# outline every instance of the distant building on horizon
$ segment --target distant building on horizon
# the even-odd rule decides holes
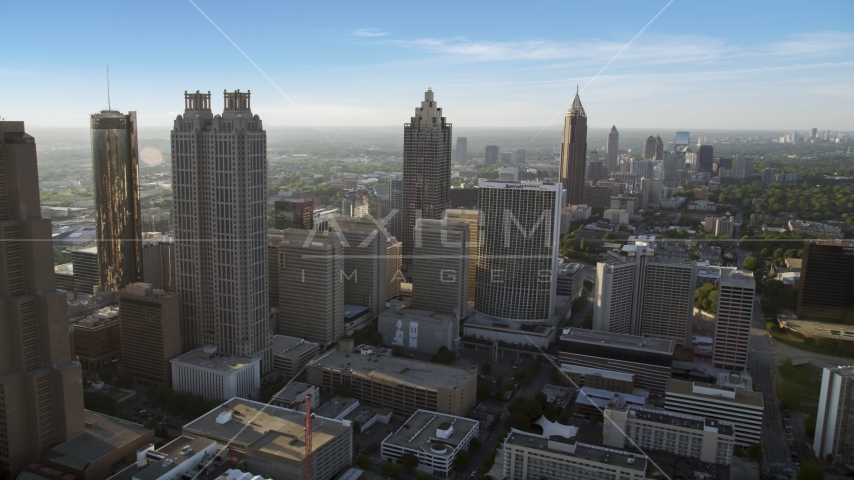
[[[485,150],[484,165],[494,165],[499,163],[499,147],[494,145],[486,145]]]
[[[605,160],[605,164],[610,172],[614,172],[618,170],[618,164],[617,164],[619,152],[619,133],[614,124],[608,135]]]
[[[456,162],[461,163],[467,162],[467,137],[458,137],[456,143],[455,154],[456,152]]]
[[[586,175],[587,129],[587,117],[577,92],[574,100],[569,110],[565,116],[565,120],[562,138],[560,169],[560,181],[566,193],[565,205],[575,205],[584,203],[583,194]]]
[[[644,149],[643,160],[651,160],[655,158],[656,152],[656,146],[655,137],[649,136],[645,141],[644,145]]]

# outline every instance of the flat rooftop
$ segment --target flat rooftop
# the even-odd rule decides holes
[[[605,463],[640,472],[646,472],[646,458],[626,451],[581,443],[576,443],[575,454],[549,448],[549,438],[538,435],[518,431],[514,429],[510,433],[505,442],[509,444],[548,452],[554,454],[578,458],[600,463]],[[567,442],[567,439],[558,436],[554,436],[550,439],[555,442]]]
[[[306,392],[317,387],[301,382],[295,382],[285,387],[273,396],[273,398],[288,401],[293,401],[298,397],[302,397]]]
[[[437,456],[450,456],[456,448],[474,428],[478,426],[479,422],[475,420],[423,410],[418,410],[396,431],[388,436],[382,443],[399,446],[409,449],[418,450],[422,449],[429,454]],[[453,430],[452,434],[446,439],[437,437],[437,427],[447,431],[449,425]],[[451,447],[443,452],[438,449],[430,448],[438,444],[443,444]]]
[[[564,328],[560,337],[560,341],[577,342],[591,344],[595,344],[622,349],[640,351],[670,355],[674,353],[675,343],[671,340],[648,338],[633,335],[612,333],[578,328]]]
[[[764,408],[762,394],[758,392],[749,392],[742,389],[737,389],[730,387],[722,387],[717,385],[701,382],[684,381],[671,378],[667,385],[666,394],[674,394],[697,397],[699,399],[710,399],[723,400],[728,402],[761,409]],[[705,389],[719,391],[721,395],[708,394],[694,391],[695,386]],[[734,396],[734,398],[728,398]]]
[[[560,369],[562,372],[573,373],[586,376],[589,375],[595,375],[616,380],[627,381],[634,381],[634,374],[618,372],[588,367],[565,364],[561,364]]]
[[[742,270],[722,270],[720,274],[720,281],[722,285],[742,288],[755,289],[754,273]]]
[[[310,342],[300,338],[282,335],[274,335],[272,338],[272,349],[273,355],[278,355],[303,353],[312,349],[319,348],[319,344]]]
[[[344,304],[344,310],[343,308],[344,316],[344,320],[349,320],[354,318],[369,311],[369,307],[349,304]]]
[[[171,363],[181,364],[197,368],[203,368],[224,373],[229,373],[243,368],[253,363],[261,362],[259,357],[246,357],[220,353],[219,351],[212,353],[205,352],[205,346],[181,355],[170,360]]]
[[[786,327],[809,336],[831,338],[852,341],[854,341],[854,327],[848,325],[837,323],[811,321],[799,319],[795,316],[784,315],[780,315],[777,320]]]
[[[182,434],[190,436],[203,436],[224,443],[232,440],[231,447],[245,451],[247,447],[279,457],[299,462],[304,459],[305,451],[304,435],[305,413],[239,398],[234,398],[184,426]],[[322,446],[340,436],[348,434],[350,427],[342,422],[315,415],[312,422],[312,445],[315,450],[319,450]],[[221,413],[231,413],[231,419],[224,423],[218,423],[217,418]]]
[[[91,425],[85,432],[51,449],[45,457],[53,462],[66,465],[77,470],[84,470],[87,464],[95,461],[136,440],[151,431],[142,425],[90,411],[84,409],[84,416],[86,424]]]
[[[380,317],[402,318],[410,316],[413,316],[426,321],[433,321],[441,323],[446,322],[451,322],[454,318],[453,314],[438,313],[433,311],[421,309],[416,309],[405,307],[397,309],[393,307],[384,310],[380,313]]]
[[[349,369],[353,375],[417,387],[432,389],[445,388],[449,389],[464,388],[477,374],[467,369],[415,360],[376,354],[364,355],[355,353],[351,354],[346,354],[338,350],[333,350],[328,354],[311,362],[309,366],[344,370]]]
[[[328,401],[312,412],[317,415],[329,418],[335,418],[343,412],[354,405],[359,403],[359,400],[354,398],[342,397],[337,395]]]
[[[157,480],[162,478],[166,474],[189,460],[189,457],[210,447],[214,440],[203,438],[194,438],[182,436],[160,448],[157,452],[166,455],[164,459],[151,463],[132,477],[136,480]],[[182,449],[186,446],[190,447],[189,455],[182,454]]]
[[[707,419],[703,417],[673,413],[659,410],[654,410],[639,408],[630,408],[628,413],[629,417],[641,420],[667,425],[682,427],[700,431],[704,431],[706,426],[717,428],[718,433],[731,436],[734,435],[734,429],[732,425],[727,423],[722,423],[716,420],[711,419]]]

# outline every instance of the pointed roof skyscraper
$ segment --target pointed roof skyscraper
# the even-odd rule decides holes
[[[560,176],[560,181],[566,191],[565,204],[574,205],[583,203],[583,193],[586,170],[587,132],[587,118],[577,89],[576,95],[570,108],[566,115],[562,138]]]
[[[580,100],[578,89],[577,85],[577,92],[571,107],[567,115],[586,117],[586,114]]]

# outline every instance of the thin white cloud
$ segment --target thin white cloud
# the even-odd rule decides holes
[[[387,36],[388,32],[377,30],[379,29],[359,29],[355,31],[354,30],[353,35],[359,37],[380,37]]]

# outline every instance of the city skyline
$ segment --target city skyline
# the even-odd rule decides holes
[[[286,32],[271,33],[281,18],[308,17],[322,14],[312,5],[288,6],[271,5],[230,16],[228,4],[213,2],[155,4],[147,9],[125,5],[107,9],[80,9],[58,4],[36,18],[22,14],[7,34],[22,40],[0,71],[7,89],[17,94],[4,99],[3,118],[26,118],[32,126],[83,126],[88,111],[107,106],[106,63],[112,65],[112,103],[121,110],[138,109],[140,127],[169,125],[177,113],[169,93],[190,88],[213,89],[221,85],[244,86],[255,94],[261,115],[269,125],[396,125],[413,95],[429,86],[440,94],[458,126],[544,126],[558,124],[573,86],[580,84],[587,109],[598,112],[590,128],[609,128],[613,123],[629,129],[652,124],[676,128],[811,128],[811,123],[833,129],[851,128],[848,113],[854,104],[847,80],[854,71],[854,33],[845,21],[854,5],[842,2],[806,9],[798,4],[697,4],[663,1],[657,4],[625,4],[616,9],[597,5],[551,6],[549,16],[536,6],[509,14],[509,5],[486,9],[480,4],[457,6],[461,14],[438,25],[411,25],[408,6],[378,13],[345,5],[323,12],[324,24],[291,25]],[[132,30],[173,32],[130,46],[94,46],[83,36],[71,35],[71,29],[96,29],[121,20]],[[212,46],[209,54],[187,58],[167,46],[203,37]],[[582,19],[571,32],[551,27],[569,9]],[[691,34],[671,34],[669,24],[691,24]],[[427,72],[415,79],[408,73],[415,64]],[[475,16],[488,20],[479,26],[461,19]],[[763,23],[762,33],[750,27]]]

